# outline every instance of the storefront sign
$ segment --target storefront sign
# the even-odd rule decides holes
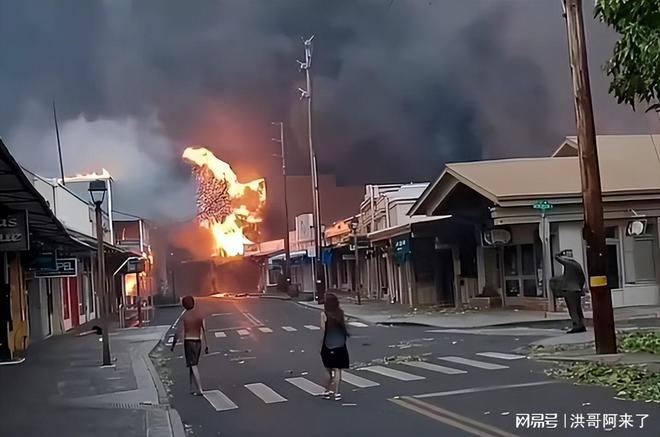
[[[28,270],[39,271],[51,271],[56,270],[57,266],[56,261],[56,253],[53,251],[39,251],[41,252],[32,253],[30,254],[28,266]]]
[[[394,255],[394,259],[396,263],[400,265],[404,263],[411,253],[410,237],[408,235],[392,239],[392,244]]]
[[[56,261],[56,269],[54,270],[39,271],[35,272],[35,276],[44,278],[67,277],[76,277],[78,274],[78,262],[77,258],[58,258]]]
[[[132,258],[127,261],[126,270],[127,268],[127,273],[140,273],[145,271],[145,260],[141,258]]]
[[[511,242],[511,233],[508,229],[500,228],[497,228],[488,230],[482,232],[482,245],[485,247],[491,247],[505,245]]]
[[[25,251],[29,250],[29,237],[27,213],[26,211],[23,212],[0,213],[0,252],[19,251]]]

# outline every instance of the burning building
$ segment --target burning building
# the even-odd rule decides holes
[[[209,230],[214,241],[214,257],[230,257],[243,255],[245,245],[251,243],[250,236],[257,233],[257,227],[262,221],[262,215],[266,197],[266,181],[262,178],[246,183],[240,183],[235,173],[228,164],[214,156],[212,152],[204,148],[187,147],[182,156],[185,161],[192,165],[197,184],[197,219],[200,226]]]

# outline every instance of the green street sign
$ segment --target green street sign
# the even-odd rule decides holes
[[[542,211],[543,212],[553,208],[552,204],[545,200],[540,200],[536,202],[535,202],[533,206],[534,209],[537,209]]]

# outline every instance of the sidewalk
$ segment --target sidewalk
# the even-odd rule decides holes
[[[29,347],[25,363],[18,365],[0,366],[0,408],[4,413],[0,425],[0,435],[28,437],[56,436],[69,437],[125,437],[185,437],[183,427],[177,413],[169,407],[167,396],[149,358],[148,354],[158,343],[169,327],[132,328],[110,333],[110,344],[115,365],[106,369],[99,366],[102,354],[102,344],[96,334],[80,336],[74,333],[54,337]]]
[[[374,324],[411,324],[450,329],[461,329],[480,328],[492,326],[510,325],[569,320],[568,312],[553,312],[507,309],[473,310],[457,311],[453,309],[427,310],[422,308],[416,311],[405,306],[378,301],[364,301],[361,306],[340,297],[342,307],[346,316]],[[660,307],[652,306],[650,307],[631,307],[615,309],[615,320],[623,321],[653,318],[660,318]],[[301,305],[321,310],[323,306],[314,302],[297,302]],[[588,324],[592,316],[592,312],[585,312]]]

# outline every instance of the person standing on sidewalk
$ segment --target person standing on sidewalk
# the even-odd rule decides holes
[[[198,367],[202,346],[202,337],[204,341],[205,353],[208,354],[208,343],[206,333],[206,328],[204,319],[198,312],[194,310],[195,302],[193,296],[187,296],[182,299],[182,304],[185,310],[182,318],[184,335],[184,352],[186,363],[189,369],[189,378],[191,394],[201,396],[203,393]],[[182,328],[178,327],[172,343],[171,350],[173,351]]]
[[[323,331],[323,341],[321,349],[321,358],[329,376],[328,382],[325,386],[326,390],[323,394],[323,398],[330,399],[341,400],[341,395],[339,389],[341,379],[342,369],[348,369],[350,361],[346,341],[349,336],[343,311],[340,307],[338,299],[335,294],[329,293],[325,295],[324,309],[321,316],[321,327]]]
[[[563,274],[559,277],[551,279],[560,296],[564,297],[568,311],[572,321],[572,328],[567,332],[568,334],[586,332],[585,322],[582,307],[582,296],[584,295],[585,275],[581,265],[572,256],[572,250],[565,250],[560,252],[555,256],[555,260],[563,266]]]

